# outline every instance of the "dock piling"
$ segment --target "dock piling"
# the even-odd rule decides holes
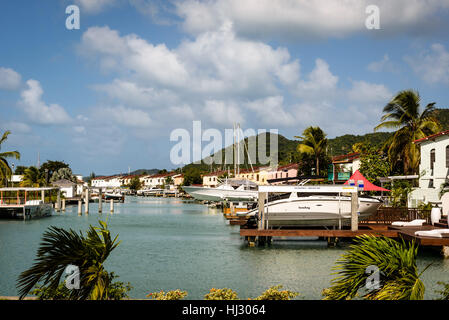
[[[357,214],[358,206],[358,194],[357,192],[353,192],[352,194],[351,192],[351,230],[353,231],[357,231],[358,229],[358,212]]]
[[[66,210],[66,199],[62,199],[62,211],[65,212]]]
[[[85,195],[85,214],[88,215],[89,213],[89,190],[87,187]]]
[[[55,205],[57,213],[58,212],[59,212],[61,208],[61,193],[60,189],[58,189],[57,194],[57,200]]]
[[[82,199],[78,200],[78,216],[81,216],[82,214],[82,200],[80,200]]]
[[[114,211],[114,202],[112,198],[110,201],[110,212],[113,213]]]
[[[101,213],[102,213],[102,188],[100,188],[99,191],[99,199],[98,212]]]

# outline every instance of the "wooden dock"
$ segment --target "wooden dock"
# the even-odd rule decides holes
[[[400,227],[389,224],[365,223],[360,223],[357,230],[345,229],[340,230],[334,229],[329,229],[313,227],[297,229],[291,229],[287,228],[281,229],[261,229],[248,227],[241,218],[240,221],[230,220],[235,225],[240,225],[240,236],[244,237],[248,244],[253,247],[256,243],[259,245],[264,245],[271,242],[273,237],[281,237],[285,238],[294,237],[318,237],[327,239],[329,243],[334,243],[341,238],[354,238],[361,235],[382,236],[390,238],[402,239],[408,241],[414,241],[421,246],[430,247],[442,247],[442,251],[445,257],[449,257],[449,237],[442,238],[422,236],[416,236],[415,231],[425,231],[439,229],[443,226],[447,229],[447,220],[442,220],[434,226],[428,224],[418,227]]]

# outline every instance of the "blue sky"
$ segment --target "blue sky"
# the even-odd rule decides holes
[[[192,121],[201,120],[203,129],[212,128],[223,130],[238,120],[244,129],[278,129],[280,134],[290,138],[301,133],[309,125],[319,125],[331,138],[339,135],[371,133],[381,117],[383,107],[398,90],[413,88],[419,91],[423,105],[435,101],[440,108],[447,108],[449,99],[449,42],[447,38],[449,1],[336,1],[238,0],[186,1],[113,0],[62,0],[40,1],[2,1],[0,8],[0,129],[12,132],[3,150],[19,150],[23,158],[14,165],[35,165],[39,151],[41,160],[61,160],[70,164],[74,172],[81,174],[109,174],[142,168],[175,168],[170,161],[170,151],[175,143],[170,141],[170,133],[178,127],[192,131]],[[80,30],[66,30],[66,7],[72,4],[80,7]],[[365,25],[366,7],[372,3],[379,7],[380,29],[368,30]]]

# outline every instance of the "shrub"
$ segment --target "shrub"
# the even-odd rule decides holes
[[[60,283],[56,288],[49,286],[42,286],[36,285],[34,290],[30,292],[33,295],[37,296],[38,300],[69,300],[71,299],[70,295],[71,291],[66,287],[64,283]],[[119,281],[113,282],[113,280],[119,277],[114,274],[114,272],[108,273],[109,280],[108,282],[109,284],[106,290],[108,291],[108,300],[119,300],[129,298],[128,292],[132,289],[132,287],[129,282],[125,285],[124,283]]]
[[[166,293],[162,290],[158,292],[149,293],[147,296],[148,298],[158,300],[180,300],[187,296],[187,292],[178,289],[174,290],[171,290]]]
[[[290,300],[295,297],[299,295],[299,293],[287,290],[284,290],[280,291],[280,289],[284,286],[280,285],[276,285],[278,286],[273,286],[271,287],[267,290],[260,296],[254,299],[257,300]]]
[[[218,289],[212,288],[209,293],[204,296],[205,300],[238,300],[238,297],[236,292],[231,289],[226,288],[220,289]]]

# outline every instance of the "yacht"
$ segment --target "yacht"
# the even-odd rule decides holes
[[[186,186],[182,187],[184,191],[191,195],[194,198],[198,200],[213,201],[219,202],[224,201],[257,201],[258,195],[257,184],[249,180],[228,179],[223,183],[214,188],[197,186]]]
[[[329,194],[308,194],[297,192],[292,192],[278,196],[272,197],[265,205],[265,216],[268,223],[268,227],[274,227],[315,226],[337,226],[350,225],[351,219],[351,197],[337,194],[333,195]],[[382,201],[376,198],[367,196],[358,196],[358,216],[359,220],[363,220],[376,212],[378,208],[382,205]],[[258,207],[246,213],[237,213],[237,215],[252,217],[258,218]]]

